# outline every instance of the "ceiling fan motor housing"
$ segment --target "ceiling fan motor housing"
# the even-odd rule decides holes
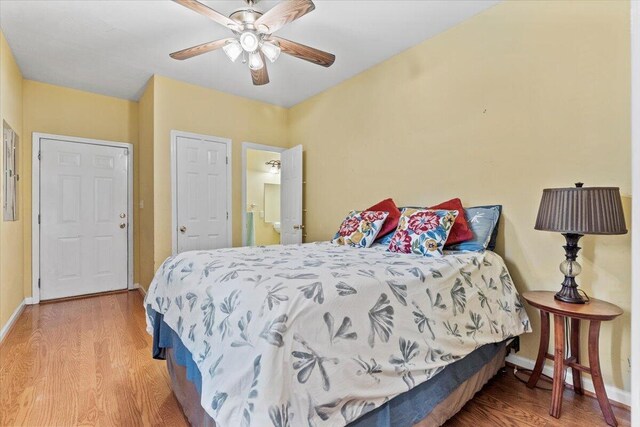
[[[255,30],[254,22],[262,15],[262,13],[251,8],[243,8],[233,12],[229,17],[236,22],[246,30]]]

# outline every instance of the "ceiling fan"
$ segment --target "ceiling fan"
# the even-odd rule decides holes
[[[224,26],[234,33],[233,37],[208,42],[169,54],[172,58],[182,60],[222,48],[230,60],[234,62],[241,56],[243,63],[248,63],[254,85],[263,85],[269,83],[269,78],[265,58],[272,62],[276,61],[281,52],[326,67],[331,66],[335,60],[335,55],[273,35],[277,31],[285,25],[301,17],[315,9],[314,3],[310,0],[284,0],[265,13],[258,11],[254,7],[258,0],[246,0],[247,6],[235,11],[228,17],[216,11],[196,0],[172,0],[177,3],[211,19],[215,22]]]

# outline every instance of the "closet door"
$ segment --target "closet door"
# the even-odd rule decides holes
[[[229,246],[229,234],[228,227],[229,219],[228,208],[227,147],[226,143],[201,138],[177,136],[176,145],[176,179],[177,253],[192,250],[204,250],[221,248]]]

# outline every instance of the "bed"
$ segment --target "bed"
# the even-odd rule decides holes
[[[459,410],[504,364],[505,341],[530,331],[529,320],[504,262],[495,252],[448,253],[442,259],[386,252],[384,246],[358,249],[324,243],[188,252],[167,259],[155,276],[145,300],[149,333],[154,336],[154,358],[166,359],[175,393],[192,425],[217,426],[369,426],[440,425]]]

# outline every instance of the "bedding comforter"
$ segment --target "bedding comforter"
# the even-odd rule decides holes
[[[385,252],[384,247],[359,249],[323,243],[312,244],[229,249],[183,253],[167,259],[156,274],[145,300],[146,307],[163,315],[164,320],[179,336],[193,356],[202,376],[201,404],[219,426],[343,426],[394,397],[433,377],[447,365],[465,356],[478,347],[530,331],[529,321],[504,262],[494,252],[447,254],[442,259]],[[147,317],[148,333],[153,333],[153,315]]]

